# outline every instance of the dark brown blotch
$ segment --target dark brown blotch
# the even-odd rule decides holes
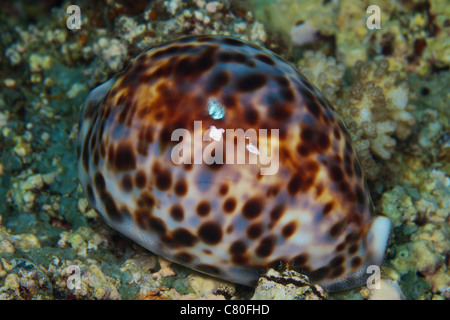
[[[94,166],[98,167],[99,165],[100,156],[99,155],[99,148],[95,148],[93,152],[93,160]]]
[[[360,232],[354,231],[352,232],[346,236],[345,242],[346,241],[348,243],[353,243],[359,240],[361,236]]]
[[[302,172],[298,172],[293,175],[288,183],[287,187],[288,191],[291,196],[295,196],[298,192],[305,192],[313,185],[315,178],[315,173],[309,172],[307,173],[303,171]]]
[[[264,63],[272,66],[275,65],[275,61],[269,56],[267,54],[259,53],[255,55],[255,58]]]
[[[178,63],[175,64],[174,70],[175,76],[180,77],[186,77],[192,74],[194,70],[193,69],[193,64],[192,59],[188,57],[184,57],[184,58],[178,60]]]
[[[278,121],[284,121],[288,119],[292,114],[294,109],[292,104],[281,101],[277,98],[276,100],[268,98],[269,102],[268,103],[270,107],[269,110],[269,114],[270,118],[271,118]],[[280,130],[280,137],[282,137],[281,128]]]
[[[155,200],[153,196],[150,192],[146,191],[145,191],[141,193],[139,198],[137,202],[138,204],[138,206],[143,207],[152,208],[155,204]]]
[[[329,148],[331,144],[331,140],[329,136],[326,133],[322,132],[318,132],[317,137],[317,142],[319,150],[325,150]]]
[[[223,37],[222,40],[223,43],[233,46],[242,46],[246,44],[242,41],[234,38],[228,37]]]
[[[335,165],[331,165],[329,168],[329,174],[331,179],[335,182],[340,182],[342,181],[344,177],[344,173],[340,166]]]
[[[234,212],[235,208],[236,210],[237,203],[236,199],[232,197],[226,199],[223,205],[223,208],[224,212],[229,214],[230,213]]]
[[[135,178],[135,182],[136,186],[140,189],[142,189],[146,186],[147,180],[146,173],[142,170],[140,170],[136,173]]]
[[[101,193],[100,194],[100,198],[103,203],[106,213],[111,220],[117,221],[121,221],[123,218],[119,210],[118,209],[116,204],[109,192],[105,191]]]
[[[214,92],[219,90],[226,85],[230,80],[230,76],[229,72],[225,71],[219,71],[221,72],[217,72],[211,76],[211,77],[208,81],[206,90],[208,91],[206,92]]]
[[[207,71],[211,69],[215,64],[215,59],[214,59],[216,51],[218,50],[218,46],[216,45],[210,45],[194,60],[192,73],[196,76],[198,76]]]
[[[174,190],[176,195],[181,197],[186,195],[188,191],[188,185],[185,179],[182,179],[178,180],[174,187]]]
[[[279,92],[281,97],[287,102],[291,102],[293,101],[295,96],[294,97],[294,92],[289,88],[281,88]]]
[[[172,45],[164,49],[159,50],[150,56],[151,59],[155,60],[163,58],[176,54],[181,51],[185,51],[184,46]]]
[[[347,225],[347,221],[345,219],[336,223],[331,227],[329,232],[329,236],[334,238],[339,236],[344,232]]]
[[[354,254],[358,251],[359,247],[359,244],[357,243],[353,243],[355,244],[350,245],[347,251],[348,251],[348,253],[352,255],[353,254]]]
[[[340,140],[341,136],[340,132],[340,128],[337,126],[335,126],[333,130],[334,137],[338,140]]]
[[[243,212],[243,216],[247,219],[254,219],[258,217],[262,212],[264,204],[264,202],[262,198],[258,197],[255,197],[248,199],[244,205],[242,210]]]
[[[249,259],[248,255],[233,255],[231,258],[232,263],[235,265],[239,266],[243,265],[247,265],[249,261]]]
[[[182,246],[191,247],[195,245],[198,241],[198,238],[188,230],[185,228],[178,228],[173,231],[173,237],[176,242],[180,245]]]
[[[304,157],[308,156],[309,153],[310,155],[311,149],[309,147],[309,145],[305,143],[299,143],[297,146],[297,150],[298,154]]]
[[[267,189],[266,193],[266,197],[275,197],[279,194],[280,190],[280,187],[278,186],[269,186]]]
[[[256,255],[260,257],[267,257],[274,251],[276,244],[276,237],[272,235],[271,235],[262,239],[256,249]]]
[[[94,192],[90,183],[87,183],[86,188],[87,197],[90,204],[93,205],[95,204],[95,199]]]
[[[229,253],[233,255],[240,255],[244,254],[247,250],[247,246],[244,241],[240,240],[236,240],[230,245],[229,249]]]
[[[254,73],[256,74],[251,74],[243,76],[236,81],[236,89],[241,92],[249,92],[254,91],[262,87],[266,84],[267,80],[266,76],[264,74],[258,73]]]
[[[227,109],[231,109],[235,108],[238,104],[238,100],[237,99],[234,95],[230,94],[224,94],[222,97],[222,101],[225,106]]]
[[[149,220],[150,214],[151,216],[150,210],[141,208],[136,210],[135,209],[134,214],[135,224],[139,226],[140,228],[144,229],[148,229],[149,227]]]
[[[341,255],[338,255],[330,261],[329,265],[331,268],[335,268],[342,265],[344,262],[345,261],[345,257]]]
[[[292,263],[293,267],[298,267],[296,268],[303,266],[307,263],[309,259],[309,255],[306,253],[302,253],[298,255],[292,260]]]
[[[228,193],[229,189],[228,185],[227,184],[223,184],[220,186],[219,193],[221,196],[225,196]]]
[[[192,263],[194,260],[194,256],[192,254],[185,252],[181,252],[179,253],[178,253],[174,256],[175,260],[176,260],[182,263]]]
[[[180,204],[176,204],[171,207],[170,212],[171,217],[176,221],[181,222],[179,221],[183,221],[184,217],[184,211]]]
[[[211,245],[215,245],[219,243],[221,241],[223,233],[221,227],[217,222],[213,221],[209,221],[204,223],[199,227],[198,231],[198,235],[201,240],[205,243]]]
[[[253,223],[247,228],[246,233],[248,237],[248,238],[253,240],[258,238],[262,235],[263,231],[263,227],[262,223]]]
[[[129,174],[125,174],[122,178],[121,183],[122,189],[126,192],[131,192],[133,188],[133,181],[130,175]]]
[[[315,270],[310,273],[310,278],[314,281],[316,282],[321,280],[327,277],[330,271],[330,268],[326,266]]]
[[[278,204],[271,210],[270,214],[270,218],[272,222],[273,223],[277,222],[282,216],[285,210],[285,205],[283,204]]]
[[[82,154],[82,156],[83,166],[86,172],[89,172],[89,163],[90,157],[89,144],[88,142],[92,132],[93,128],[92,124],[89,130],[83,143]]]
[[[300,90],[305,106],[308,110],[315,118],[319,118],[321,114],[321,107],[314,95],[311,91],[303,88]]]
[[[98,110],[98,104],[91,101],[87,101],[84,107],[83,114],[83,120],[85,120],[89,119],[94,116],[94,115]]]
[[[166,232],[166,226],[163,220],[159,218],[151,216],[148,219],[148,225],[151,230],[161,235],[164,235]]]
[[[341,276],[342,276],[345,271],[345,268],[343,266],[339,266],[337,267],[332,269],[332,270],[329,275],[330,278],[337,278]]]
[[[172,183],[172,176],[171,172],[167,169],[160,168],[159,164],[155,164],[152,170],[155,175],[156,176],[155,181],[157,188],[163,191],[167,190],[171,187]]]
[[[292,236],[295,232],[297,228],[297,225],[295,221],[293,221],[289,223],[282,228],[282,233],[283,237],[288,238]]]
[[[245,120],[246,120],[248,124],[253,125],[257,124],[259,120],[259,115],[258,111],[254,108],[250,106],[247,106],[245,109],[244,114]]]
[[[94,176],[94,184],[98,192],[100,193],[106,190],[106,185],[105,180],[103,176],[100,172],[96,172]]]
[[[362,263],[362,258],[358,256],[357,256],[353,258],[352,259],[350,263],[351,267],[354,269],[356,269],[360,267]]]
[[[121,171],[134,170],[136,167],[136,157],[133,148],[130,143],[122,142],[120,142],[116,148],[115,152],[114,161],[114,166],[116,170]]]
[[[329,214],[333,208],[334,207],[334,203],[331,201],[327,203],[324,207],[322,211],[322,214],[325,216]]]
[[[336,246],[336,251],[339,252],[343,251],[344,250],[346,245],[345,241],[341,243]]]
[[[205,217],[205,216],[209,215],[209,214],[211,210],[211,206],[209,202],[205,200],[199,202],[196,208],[196,210],[197,214],[201,217]]]

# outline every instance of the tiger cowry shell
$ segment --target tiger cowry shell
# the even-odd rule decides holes
[[[254,285],[264,269],[285,262],[292,268],[308,274],[312,280],[333,291],[347,289],[364,284],[369,274],[365,272],[368,266],[382,263],[390,231],[390,221],[385,217],[373,215],[371,202],[359,161],[344,125],[333,107],[303,75],[274,53],[250,43],[224,36],[189,36],[151,48],[135,58],[124,72],[96,88],[88,95],[80,117],[78,143],[78,167],[80,183],[90,203],[112,227],[151,251],[168,259],[205,273],[237,283]],[[195,121],[202,121],[202,135],[209,129],[278,129],[278,140],[267,138],[278,149],[278,173],[271,175],[260,175],[260,164],[175,164],[170,155],[177,141],[173,141],[172,133],[180,127],[192,133]],[[202,143],[192,153],[204,151],[209,143]],[[219,106],[219,114],[211,110],[211,105]],[[247,144],[247,156],[252,151]]]

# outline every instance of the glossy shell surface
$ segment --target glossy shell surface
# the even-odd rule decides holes
[[[229,37],[213,36],[192,36],[175,40],[150,49],[135,58],[124,72],[95,89],[89,94],[80,117],[78,145],[78,164],[80,183],[90,203],[112,227],[158,255],[208,274],[238,283],[253,285],[266,268],[279,266],[281,262],[307,274],[314,280],[332,291],[362,285],[367,277],[366,267],[382,262],[390,228],[388,218],[372,216],[372,205],[359,162],[346,129],[333,107],[307,79],[288,63],[267,49]],[[236,164],[236,156],[258,157],[266,144],[278,160],[265,165],[261,162]],[[216,161],[220,144],[237,146],[232,163]],[[173,160],[175,147],[192,145],[191,153],[184,151],[182,164]],[[200,127],[200,135],[213,138],[196,144],[193,137]],[[181,129],[191,137],[173,138],[177,129]],[[262,175],[262,169],[272,166],[277,171]],[[248,129],[258,133],[254,141],[250,138]],[[225,134],[227,130],[234,131],[236,136]],[[222,148],[224,158],[230,150]],[[238,148],[240,138],[245,147]],[[244,136],[235,133],[242,129]]]

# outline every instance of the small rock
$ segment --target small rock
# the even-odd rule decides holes
[[[214,2],[209,2],[206,6],[206,11],[209,13],[214,13],[218,11],[218,10],[222,8],[222,4],[216,1],[212,1]]]
[[[278,272],[270,268],[264,275],[259,278],[258,285],[255,290],[252,300],[324,300],[328,298],[324,290],[318,285],[311,284],[308,277],[293,270],[287,270],[281,273]]]

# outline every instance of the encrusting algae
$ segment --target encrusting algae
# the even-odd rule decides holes
[[[42,6],[31,22],[27,2],[6,3],[0,14],[3,22],[0,37],[2,45],[0,84],[0,200],[5,204],[0,211],[0,299],[245,299],[266,297],[276,299],[450,299],[449,253],[450,161],[448,65],[450,57],[449,13],[446,1],[435,0],[399,1],[363,1],[359,7],[352,1],[263,1],[254,6],[251,1],[157,0],[128,5],[126,1],[109,1],[100,7],[95,2],[77,1],[81,11],[81,29],[68,30],[66,24],[68,2],[46,11]],[[236,285],[209,277],[156,256],[107,227],[100,215],[89,205],[78,182],[76,164],[76,150],[79,112],[88,92],[126,68],[134,57],[148,48],[182,36],[203,34],[230,36],[270,49],[300,69],[334,106],[345,123],[368,180],[368,186],[377,212],[389,217],[393,227],[381,273],[382,292],[362,286],[349,291],[323,294],[302,275],[278,265],[259,278],[259,287],[236,290]],[[366,28],[367,6],[377,4],[381,11],[381,29]],[[71,282],[75,271],[80,270],[80,283]],[[269,297],[267,287],[273,288],[277,293]],[[301,32],[290,32],[296,25]],[[291,40],[291,35],[305,38]]]

